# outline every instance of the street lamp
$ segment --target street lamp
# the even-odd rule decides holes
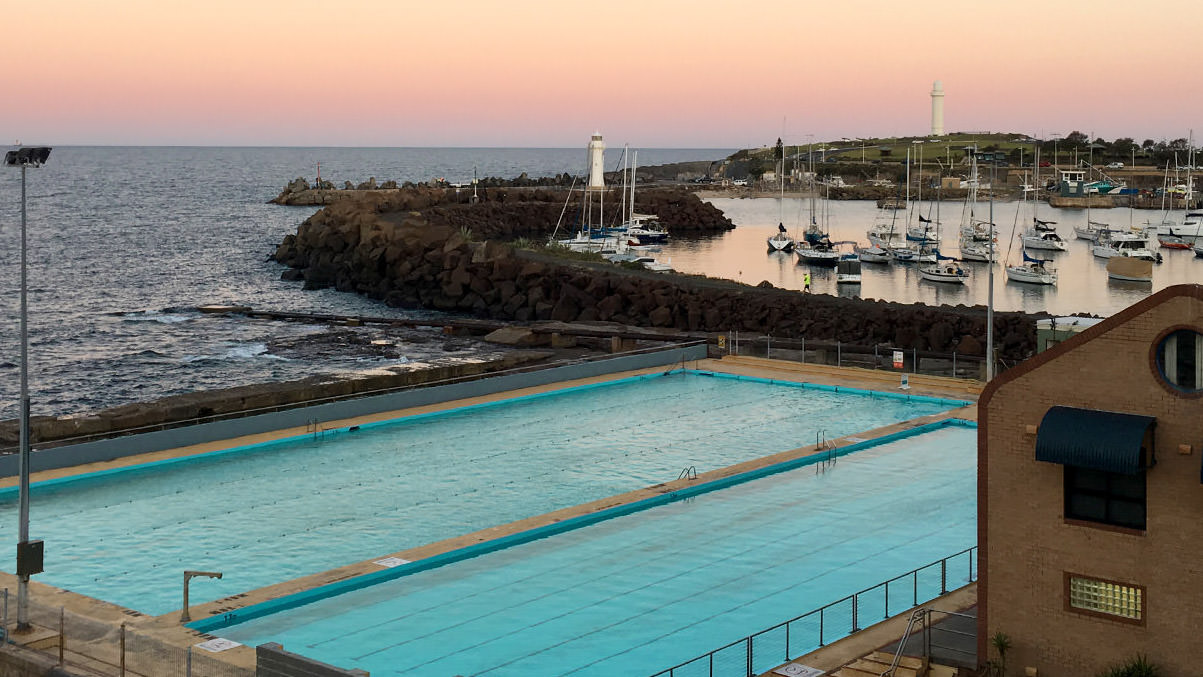
[[[20,317],[19,322],[20,344],[20,400],[19,451],[19,537],[17,553],[18,595],[17,622],[16,630],[25,630],[29,628],[28,611],[28,584],[31,575],[43,572],[43,541],[29,541],[29,482],[30,460],[28,372],[27,281],[27,253],[26,169],[40,167],[46,162],[51,151],[50,147],[25,147],[5,153],[4,166],[21,168],[20,290],[19,297]]]

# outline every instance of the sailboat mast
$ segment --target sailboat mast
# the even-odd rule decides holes
[[[624,219],[627,213],[626,204],[627,185],[629,174],[629,146],[624,145],[623,158],[623,177],[621,199],[621,212]]]
[[[628,220],[632,220],[635,212],[635,180],[637,168],[637,151],[633,151],[631,161],[631,173],[630,196],[630,201],[629,205],[630,211],[630,215]]]

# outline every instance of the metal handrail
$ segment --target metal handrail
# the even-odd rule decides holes
[[[979,549],[976,545],[900,575],[780,623],[696,657],[655,673],[650,677],[675,677],[675,671],[698,662],[707,661],[709,665],[708,677],[715,677],[714,666],[714,656],[723,651],[742,644],[745,648],[746,673],[738,677],[753,677],[753,646],[755,638],[785,627],[785,654],[783,662],[791,660],[789,625],[817,614],[819,618],[819,647],[826,646],[824,635],[824,615],[826,610],[851,600],[851,634],[860,631],[857,614],[859,597],[880,587],[885,589],[885,618],[889,618],[889,584],[911,577],[914,581],[912,609],[920,604],[918,597],[918,573],[939,564],[941,573],[940,595],[947,594],[947,561],[969,553],[969,582],[975,581],[974,554]]]
[[[879,677],[894,677],[897,668],[903,655],[906,644],[910,636],[917,621],[922,618],[924,622],[925,639],[928,625],[930,609],[924,608],[919,608],[912,611],[905,630],[901,639],[897,650],[889,667],[881,673]]]
[[[704,340],[698,340],[660,346],[654,346],[616,353],[554,362],[549,364],[531,365],[398,386],[364,391],[249,409],[245,409],[206,416],[165,422],[149,425],[99,433],[54,439],[36,443],[34,449],[44,449],[159,431],[308,407],[328,403],[345,401],[390,394],[423,388],[469,382],[493,377],[535,372],[573,364],[587,363],[622,357],[679,349],[706,344]],[[17,447],[0,447],[0,455],[14,453]]]

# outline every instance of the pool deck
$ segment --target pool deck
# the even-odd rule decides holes
[[[817,446],[808,445],[698,474],[696,479],[682,479],[659,484],[394,553],[382,553],[370,560],[355,563],[190,607],[193,620],[198,620],[382,569],[375,561],[389,556],[414,561],[472,545],[701,484],[816,454]],[[720,360],[708,359],[685,363],[687,368],[790,382],[800,382],[899,393],[900,375],[896,372],[805,364],[750,357],[727,357]],[[63,607],[69,612],[115,626],[122,624],[174,646],[186,647],[212,637],[179,625],[180,610],[153,617],[99,600],[35,582],[30,582],[31,597],[37,605]],[[302,426],[124,458],[118,460],[34,473],[30,481],[34,482],[136,465],[164,459],[184,457],[309,434]],[[347,427],[572,387],[664,372],[664,367],[617,373],[354,418],[327,422],[328,427]],[[975,402],[984,384],[974,381],[910,374],[909,394]],[[854,434],[855,440],[833,439],[839,447],[946,419],[977,420],[976,404]],[[222,660],[245,667],[254,665],[254,648],[240,647],[214,655]],[[0,571],[0,585],[14,591],[17,577]],[[15,485],[16,478],[0,479],[0,487]]]

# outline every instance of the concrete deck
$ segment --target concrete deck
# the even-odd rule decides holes
[[[342,580],[381,570],[374,561],[388,556],[416,560],[632,502],[814,454],[817,447],[808,445],[698,474],[697,478],[663,483],[406,550],[381,554],[367,560],[190,607],[193,620],[198,620]],[[804,364],[749,357],[727,357],[720,360],[708,359],[685,363],[687,368],[794,382],[841,386],[869,390],[898,392],[898,373],[855,368]],[[39,604],[65,608],[69,612],[116,626],[121,624],[179,647],[187,647],[211,637],[179,625],[180,610],[153,617],[96,599],[32,581],[31,598]],[[31,482],[67,477],[173,458],[179,458],[308,434],[303,426],[265,433],[33,474]],[[324,428],[347,427],[595,383],[618,380],[642,374],[664,372],[664,366],[559,383],[342,420],[324,422]],[[910,374],[910,394],[975,401],[982,386],[981,382]],[[976,404],[946,412],[854,434],[857,440],[872,439],[947,418],[976,419]],[[239,647],[213,656],[240,666],[254,666],[254,650],[249,647]],[[16,590],[16,576],[0,571],[0,586]],[[833,442],[842,447],[854,442],[840,437]],[[2,479],[0,486],[13,486],[17,478]]]

